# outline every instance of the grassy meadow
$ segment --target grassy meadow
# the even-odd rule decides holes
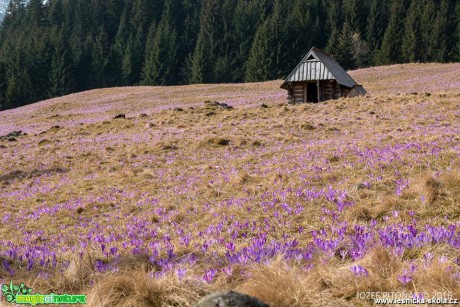
[[[0,112],[0,136],[20,130],[23,134],[0,138],[0,283],[21,282],[41,293],[88,294],[88,306],[193,306],[205,295],[218,290],[232,289],[255,296],[271,306],[372,306],[374,301],[358,297],[364,292],[390,292],[425,293],[425,298],[442,293],[460,300],[460,64],[407,64],[356,70],[350,74],[369,91],[370,97],[334,100],[318,104],[286,105],[286,91],[279,88],[281,80],[262,83],[200,85],[166,87],[137,87],[100,89],[45,101],[13,110]]]

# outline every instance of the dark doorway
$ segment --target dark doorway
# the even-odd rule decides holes
[[[307,101],[317,103],[318,101],[318,97],[317,84],[315,83],[307,83]]]

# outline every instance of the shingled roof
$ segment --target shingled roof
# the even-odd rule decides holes
[[[287,85],[292,82],[314,81],[319,80],[329,80],[334,79],[341,85],[350,88],[358,85],[344,69],[333,59],[331,55],[320,49],[313,47],[286,79],[281,86],[281,88],[287,89]]]

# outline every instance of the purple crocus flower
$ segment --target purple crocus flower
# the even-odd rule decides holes
[[[29,271],[34,267],[34,263],[35,264],[33,259],[29,259],[28,261],[27,270]]]
[[[106,266],[103,261],[99,260],[96,260],[95,265],[98,271],[101,272],[105,271],[106,270]]]
[[[209,284],[210,283],[211,283],[217,273],[217,269],[209,269],[211,270],[206,270],[204,275],[203,278],[204,281]]]
[[[434,255],[434,254],[430,252],[427,253],[422,257],[425,258],[425,261],[430,262],[432,259],[433,261]]]
[[[117,252],[117,247],[113,247],[111,248],[110,249],[110,254],[113,256],[115,256]]]
[[[178,280],[182,280],[185,277],[187,270],[186,268],[179,268],[175,270],[176,276],[180,279]]]
[[[406,285],[412,280],[412,276],[406,275],[401,275],[397,277],[399,278],[397,279],[402,283],[400,284]]]
[[[231,242],[227,243],[225,245],[228,250],[232,252],[236,251],[235,250],[235,245]]]
[[[228,267],[224,267],[222,270],[226,275],[231,276],[232,276],[233,270],[234,269],[230,266],[226,266]]]
[[[342,258],[342,260],[344,260],[348,253],[348,251],[343,249],[341,249],[340,252],[340,254]]]
[[[353,266],[349,269],[354,273],[355,276],[368,276],[368,271],[363,267],[359,265],[355,265],[357,266]]]

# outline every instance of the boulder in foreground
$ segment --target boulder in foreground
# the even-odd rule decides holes
[[[201,299],[195,307],[268,307],[270,306],[253,297],[248,295],[233,291],[223,291],[219,292],[213,293]]]

